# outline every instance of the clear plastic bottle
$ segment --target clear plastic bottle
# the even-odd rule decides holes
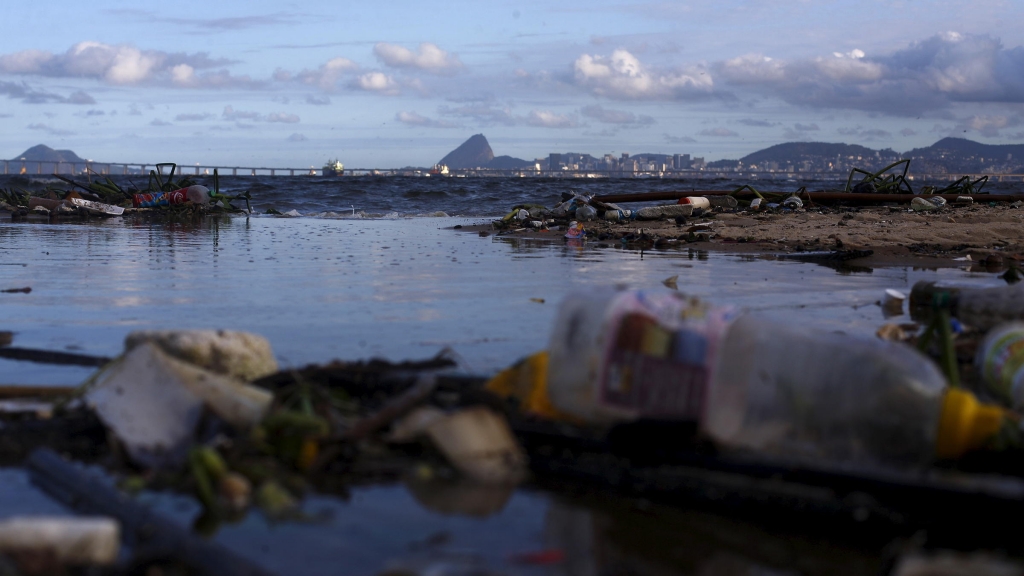
[[[997,431],[1002,411],[987,411],[979,423],[981,440],[959,439],[974,432],[960,430],[960,412],[974,410],[969,393],[956,391],[950,399],[945,379],[934,362],[907,345],[874,339],[864,339],[782,323],[755,316],[744,316],[734,321],[725,338],[701,429],[721,445],[751,449],[759,453],[811,462],[824,461],[914,468],[924,466],[939,457],[956,457],[969,448],[976,448]],[[950,422],[941,430],[944,412]]]
[[[927,319],[935,308],[945,309],[962,322],[974,328],[987,330],[1003,323],[1015,320],[1024,320],[1024,284],[1020,284],[983,288],[943,286],[930,281],[922,281],[915,284],[910,294],[910,306],[912,317],[919,320]]]
[[[699,430],[724,450],[747,450],[772,458],[824,466],[885,466],[917,470],[936,459],[954,458],[982,446],[997,432],[1005,417],[1002,408],[980,404],[970,393],[949,388],[934,362],[907,345],[872,339],[864,339],[749,315],[737,316],[731,308],[714,307],[674,292],[600,291],[570,295],[562,304],[549,348],[550,357],[545,384],[553,409],[585,422],[606,423],[642,418],[671,419],[695,422]]]

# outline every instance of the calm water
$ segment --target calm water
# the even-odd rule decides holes
[[[126,333],[136,329],[213,327],[248,330],[268,336],[283,366],[382,356],[393,359],[424,358],[450,346],[471,372],[490,373],[545,345],[559,301],[568,291],[609,283],[651,288],[678,274],[680,290],[768,314],[784,321],[870,335],[884,321],[876,303],[886,288],[907,289],[919,279],[942,279],[998,285],[996,275],[960,269],[926,270],[895,268],[848,272],[815,265],[685,249],[644,252],[587,244],[583,248],[459,232],[451,226],[484,222],[519,202],[553,203],[569,183],[562,181],[446,181],[369,179],[364,191],[346,190],[344,184],[284,178],[257,178],[249,185],[259,206],[316,215],[299,218],[255,217],[209,218],[197,223],[151,224],[119,219],[66,224],[0,223],[0,289],[29,286],[31,294],[0,294],[0,330],[15,331],[15,345],[116,356]],[[324,524],[271,524],[257,514],[218,532],[218,540],[284,574],[374,574],[386,568],[408,568],[431,574],[465,574],[483,566],[504,574],[784,574],[877,573],[882,551],[853,549],[825,541],[789,539],[732,519],[604,496],[588,498],[532,489],[492,495],[493,507],[468,514],[463,488],[444,498],[439,491],[392,485],[356,489],[349,499],[317,495],[306,502],[307,511],[330,513]],[[0,360],[0,384],[67,384],[80,382],[90,371]],[[0,498],[0,513],[49,510],[49,504],[25,505],[43,498],[27,487],[20,471],[6,471],[12,502]],[[196,505],[185,498],[150,495],[156,506],[187,524],[196,515]],[[541,568],[513,561],[517,554],[555,548],[565,552],[565,562]],[[584,182],[601,193],[628,191],[624,182]],[[642,189],[678,189],[679,182],[645,181]],[[346,204],[356,204],[356,217],[339,217]],[[440,212],[464,217],[408,217]]]

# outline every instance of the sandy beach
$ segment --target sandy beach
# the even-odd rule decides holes
[[[741,253],[781,253],[836,250],[871,251],[870,262],[874,266],[927,264],[937,266],[963,264],[961,259],[969,256],[974,261],[1019,260],[1024,250],[1024,210],[1005,205],[949,206],[941,211],[915,212],[904,206],[888,206],[845,208],[813,208],[790,212],[761,213],[750,211],[712,213],[704,217],[694,217],[678,223],[672,220],[614,222],[599,220],[584,223],[588,242],[644,249],[663,249],[685,244],[697,249]],[[562,241],[565,233],[554,225],[547,230],[514,227],[501,231],[489,222],[463,229],[475,233]]]

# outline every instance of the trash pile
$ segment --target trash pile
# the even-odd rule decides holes
[[[309,491],[344,491],[348,485],[410,478],[427,493],[436,478],[461,478],[470,485],[513,487],[524,481],[567,480],[670,502],[682,501],[747,513],[824,515],[835,522],[913,532],[924,527],[953,526],[960,546],[971,546],[964,525],[980,538],[991,517],[1016,517],[1024,506],[1024,436],[1020,414],[1024,406],[1024,286],[967,289],[920,282],[909,297],[914,325],[892,325],[873,340],[782,322],[686,296],[677,290],[598,289],[568,295],[557,312],[547,348],[490,377],[465,375],[445,351],[426,361],[395,363],[375,360],[280,370],[267,340],[255,334],[227,331],[145,331],[130,333],[118,358],[90,360],[101,366],[82,386],[66,390],[0,390],[3,400],[0,458],[25,463],[34,482],[53,497],[88,515],[81,519],[37,519],[27,524],[0,525],[0,553],[24,572],[40,554],[59,565],[101,565],[118,574],[171,561],[202,573],[260,573],[257,567],[195,536],[258,512],[277,521],[314,521],[301,504]],[[169,490],[193,495],[205,510],[190,532],[163,520],[127,495],[142,490]],[[159,546],[181,545],[181,553],[154,554],[139,544],[140,534],[155,531]],[[117,479],[116,487],[75,462],[100,465]],[[27,358],[30,352],[12,348],[8,337],[0,348],[0,356]],[[881,304],[891,312],[907,298],[892,290]],[[90,358],[64,355],[61,361],[86,363]]]
[[[177,165],[173,163],[162,163],[150,171],[147,187],[127,190],[108,177],[93,179],[90,172],[88,182],[83,184],[58,174],[53,176],[69,185],[68,189],[48,188],[35,195],[25,189],[0,189],[0,210],[11,212],[12,219],[19,220],[34,216],[51,218],[72,217],[110,217],[131,214],[155,214],[174,217],[210,213],[251,213],[250,192],[233,195],[221,194],[219,186],[219,176],[215,169],[213,177],[213,190],[198,184],[188,176],[175,177]],[[232,204],[233,201],[245,201],[245,210]]]

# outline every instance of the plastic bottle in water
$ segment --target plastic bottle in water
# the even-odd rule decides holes
[[[983,446],[1000,429],[1006,414],[1000,407],[981,404],[968,392],[949,388],[934,362],[906,345],[810,329],[713,306],[669,292],[603,290],[569,296],[561,306],[549,348],[550,357],[545,384],[553,409],[585,422],[606,424],[641,418],[688,421],[723,449],[746,450],[781,460],[792,460],[815,466],[884,466],[917,469],[937,459],[953,458]]]
[[[577,207],[575,215],[576,220],[581,221],[591,221],[596,219],[597,215],[597,210],[592,206],[585,204]]]
[[[935,309],[944,309],[968,326],[982,330],[987,330],[1003,323],[1015,320],[1024,320],[1024,285],[1019,284],[985,288],[944,286],[928,281],[920,281],[913,286],[910,296],[910,308],[912,317],[917,320],[927,320]]]
[[[143,193],[133,195],[133,206],[137,208],[142,207],[151,207],[182,204],[186,202],[190,202],[194,204],[208,204],[211,199],[208,188],[200,185],[193,185],[188,187],[167,192]]]

